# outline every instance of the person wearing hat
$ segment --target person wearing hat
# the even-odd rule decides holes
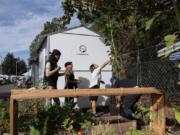
[[[100,66],[99,66],[96,64],[94,64],[90,65],[89,69],[91,73],[90,89],[98,89],[100,88],[101,76],[101,70],[110,63],[110,59],[108,60],[103,64]],[[91,104],[92,112],[95,116],[96,117],[98,117],[98,114],[96,112],[96,104],[98,97],[99,96],[90,96],[89,99]],[[113,55],[111,59],[114,60],[115,58]]]
[[[73,63],[71,62],[66,62],[65,65],[66,70],[65,81],[66,82],[65,89],[76,89],[79,87],[77,85],[81,83],[81,80],[75,79],[75,76],[73,70]],[[66,102],[73,101],[73,102],[77,102],[77,98],[66,98]],[[75,108],[78,108],[76,104]]]
[[[50,59],[46,61],[45,70],[45,75],[44,79],[47,86],[46,85],[46,89],[57,89],[57,81],[59,76],[62,76],[66,73],[59,73],[59,72],[61,68],[61,67],[57,65],[58,60],[59,61],[61,54],[61,52],[59,50],[55,49],[54,49],[49,58]],[[53,99],[57,105],[61,105],[60,104],[59,98],[53,98]],[[47,98],[46,101],[45,105],[49,105],[51,103],[51,99]]]

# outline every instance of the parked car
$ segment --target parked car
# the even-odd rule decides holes
[[[4,85],[9,83],[9,81],[4,78],[0,78],[0,85]]]
[[[2,76],[1,78],[0,76],[0,86],[3,80]]]

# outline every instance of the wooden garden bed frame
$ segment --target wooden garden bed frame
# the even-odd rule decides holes
[[[46,98],[65,97],[74,97],[93,96],[97,96],[104,95],[108,96],[113,95],[119,95],[123,96],[133,94],[151,94],[151,108],[150,106],[151,113],[150,118],[151,120],[150,125],[150,129],[151,129],[155,132],[157,132],[157,134],[162,135],[165,133],[165,100],[164,93],[157,89],[152,87],[145,87],[141,88],[117,88],[97,89],[82,89],[56,90],[11,90],[10,105],[10,135],[17,135],[18,133],[18,101],[28,100],[29,99]]]

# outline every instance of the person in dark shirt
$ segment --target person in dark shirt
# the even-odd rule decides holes
[[[59,73],[59,72],[61,68],[61,67],[57,65],[58,60],[59,61],[61,54],[62,53],[58,50],[56,49],[55,48],[50,56],[48,61],[46,61],[45,70],[45,75],[44,79],[46,83],[47,87],[46,85],[46,89],[57,89],[57,81],[59,76],[62,76],[66,73]],[[56,104],[60,105],[60,103],[59,98],[53,98],[56,103]],[[46,99],[46,101],[45,105],[49,105],[51,101],[51,99]]]
[[[131,119],[132,119],[132,114],[134,110],[133,109],[134,106],[138,101],[140,97],[140,95],[128,95],[126,96],[117,96],[118,102],[116,106],[116,107],[120,107],[120,114],[125,117]],[[119,87],[126,88],[131,88],[133,87],[138,88],[138,86],[136,84],[135,80],[125,79],[120,80],[116,78],[112,77],[110,81],[112,82],[112,87],[115,88],[121,88]]]
[[[113,77],[110,79],[111,85],[112,83],[112,88],[119,88],[120,87],[118,81],[115,77]],[[116,96],[117,100],[117,102],[116,107],[119,108],[120,108],[121,104],[122,104],[122,100],[120,99],[123,97],[119,96]]]
[[[66,70],[65,81],[66,82],[65,89],[76,89],[79,87],[77,85],[81,83],[81,80],[75,79],[75,76],[73,70],[73,66],[72,62],[66,62],[65,65]],[[66,102],[69,102],[71,99],[73,102],[77,102],[77,98],[66,98]],[[78,108],[76,104],[75,108]]]

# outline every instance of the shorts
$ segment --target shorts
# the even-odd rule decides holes
[[[91,101],[97,101],[98,100],[98,96],[90,96],[89,99]],[[91,89],[99,89],[99,87],[100,86],[96,85],[90,88]]]

